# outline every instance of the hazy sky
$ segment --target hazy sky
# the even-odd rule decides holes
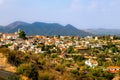
[[[31,23],[37,21],[42,22],[55,23],[59,23],[63,25],[70,24],[71,24],[81,29],[86,28],[120,28],[120,0],[0,0],[0,25],[7,25],[12,22],[17,21],[23,21]]]

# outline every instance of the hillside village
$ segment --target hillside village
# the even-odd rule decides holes
[[[28,38],[24,39],[21,39],[19,36],[20,30],[17,31],[19,32],[11,33],[0,33],[0,43],[1,51],[3,54],[2,49],[5,48],[6,48],[12,51],[18,51],[25,54],[30,53],[29,55],[45,55],[44,58],[40,58],[41,62],[43,60],[47,61],[45,63],[47,64],[43,65],[42,67],[44,72],[44,67],[45,65],[48,67],[55,68],[56,71],[61,72],[59,73],[58,73],[52,70],[48,68],[48,71],[52,71],[56,74],[51,75],[54,76],[51,78],[47,72],[48,79],[47,80],[72,80],[72,79],[77,80],[93,80],[98,78],[101,80],[112,80],[112,79],[116,80],[116,76],[118,80],[119,80],[120,70],[120,41],[119,36],[113,36],[109,35],[103,36],[88,36],[84,37],[74,36],[59,36],[61,35],[55,36],[42,36],[38,35],[34,36],[25,36]],[[25,74],[22,75],[26,76],[34,80],[37,80],[35,79],[30,77]],[[72,75],[72,78],[70,79],[66,76],[68,76],[69,76]],[[20,64],[25,62],[18,63],[20,62],[18,61],[17,67]],[[100,73],[96,76],[97,75],[93,75],[97,73]],[[91,76],[87,74],[90,74],[90,71],[91,72]],[[72,73],[69,75],[68,72]],[[40,73],[38,74],[42,75],[42,73]],[[64,76],[62,75],[65,74],[67,75]],[[23,55],[21,54],[21,56],[25,56]],[[20,60],[24,60],[20,58]],[[18,57],[16,58],[19,58],[19,54]],[[47,79],[44,79],[42,80],[46,80]],[[43,72],[41,71],[40,71],[38,72]],[[43,77],[40,79],[41,80]],[[58,76],[58,79],[55,78],[57,78]],[[88,76],[86,77],[84,76]]]

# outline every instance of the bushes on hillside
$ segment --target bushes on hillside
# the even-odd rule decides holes
[[[38,70],[36,66],[34,64],[30,63],[25,63],[23,64],[22,64],[18,67],[17,72],[17,74],[21,74],[30,78],[33,80],[38,80]]]
[[[40,72],[39,75],[39,80],[55,80],[55,78],[54,74],[49,73],[51,72],[44,71],[46,72]]]

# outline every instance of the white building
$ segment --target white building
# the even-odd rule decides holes
[[[96,67],[98,64],[99,63],[95,60],[88,59],[90,60],[85,61],[85,64],[91,67]]]

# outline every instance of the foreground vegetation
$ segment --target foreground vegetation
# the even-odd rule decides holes
[[[18,75],[22,75],[28,77],[29,79],[36,80],[110,80],[114,78],[115,76],[116,75],[105,70],[102,69],[104,68],[94,67],[96,68],[91,68],[85,65],[84,62],[86,59],[82,55],[78,57],[79,56],[72,56],[73,58],[73,60],[68,60],[62,59],[58,57],[58,53],[50,54],[46,53],[42,54],[36,54],[29,52],[25,53],[18,51],[14,51],[10,50],[5,47],[1,47],[3,48],[0,48],[0,53],[4,54],[5,57],[7,57],[9,63],[10,63],[16,66],[17,68],[16,74]],[[102,64],[99,65],[103,65],[104,63],[105,67],[107,65],[113,64],[115,63],[110,63],[108,64],[108,61],[104,61],[102,62],[98,62]],[[103,59],[100,60],[104,60],[104,55],[105,54],[101,54],[97,56],[103,58]],[[14,77],[13,75],[12,80],[19,80],[20,78],[21,77],[13,78]],[[117,65],[119,65],[118,63]]]

